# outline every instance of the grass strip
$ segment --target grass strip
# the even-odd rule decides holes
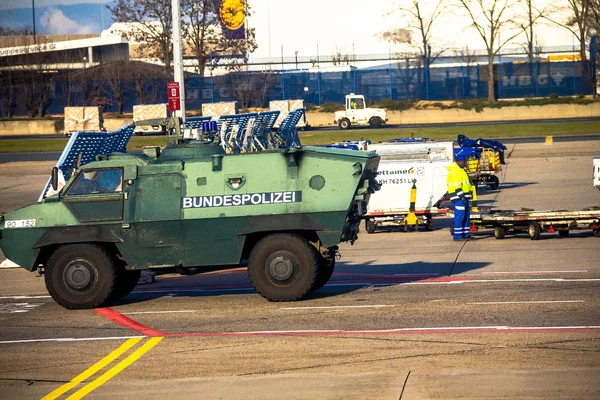
[[[308,145],[318,145],[334,143],[344,140],[356,140],[367,139],[373,142],[385,141],[400,137],[424,137],[436,140],[456,140],[458,134],[463,134],[471,138],[488,138],[493,139],[504,138],[567,135],[596,134],[600,133],[600,124],[596,121],[583,121],[579,122],[539,123],[482,125],[474,126],[449,126],[414,128],[366,129],[351,129],[346,131],[326,129],[316,129],[300,132],[301,143]],[[0,153],[23,152],[59,152],[63,150],[68,139],[0,139]],[[165,146],[167,137],[161,136],[133,136],[128,145],[128,149],[140,149],[145,146]]]

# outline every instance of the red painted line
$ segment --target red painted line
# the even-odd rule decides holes
[[[101,315],[117,324],[129,329],[133,330],[143,335],[151,337],[164,336],[168,336],[168,334],[158,330],[156,330],[140,323],[110,308],[98,308],[93,310],[98,314]]]

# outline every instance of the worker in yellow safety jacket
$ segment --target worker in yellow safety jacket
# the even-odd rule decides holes
[[[473,197],[474,188],[471,183],[468,175],[464,168],[467,164],[467,160],[465,156],[461,154],[457,154],[453,163],[447,167],[448,171],[447,184],[448,194],[454,206],[454,226],[453,237],[455,241],[468,239],[470,235],[470,201]]]

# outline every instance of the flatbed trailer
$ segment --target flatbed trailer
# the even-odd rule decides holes
[[[542,232],[546,232],[551,233],[558,232],[560,237],[568,237],[570,230],[576,230],[591,229],[595,237],[600,237],[600,207],[591,207],[580,211],[567,211],[563,210],[555,211],[538,211],[532,210],[510,211],[498,211],[487,214],[475,213],[471,214],[471,225],[477,228],[489,228],[494,229],[494,237],[497,239],[502,239],[508,234],[527,232],[532,241],[539,239]]]

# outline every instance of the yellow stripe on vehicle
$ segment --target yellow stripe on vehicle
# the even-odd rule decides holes
[[[71,381],[55,390],[41,399],[44,400],[53,400],[65,393],[95,374],[102,369],[111,363],[128,350],[143,339],[141,338],[133,338],[128,340],[119,347],[104,358],[71,380]]]
[[[67,400],[74,400],[82,398],[97,388],[102,385],[122,371],[161,341],[164,337],[153,337],[138,349],[116,365],[95,380],[91,382],[67,398]]]

